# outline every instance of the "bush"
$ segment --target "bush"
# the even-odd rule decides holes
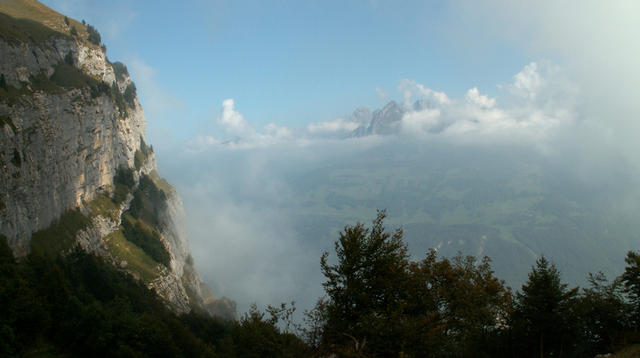
[[[124,75],[129,76],[129,73],[127,67],[121,62],[115,61],[112,65],[115,74],[118,79],[124,79]]]
[[[162,264],[168,268],[170,264],[170,255],[163,243],[160,235],[156,230],[140,221],[128,215],[123,215],[122,225],[124,230],[123,233],[126,239],[140,248],[155,261]]]
[[[96,86],[99,82],[73,66],[74,60],[73,56],[70,51],[65,57],[65,61],[60,63],[56,66],[53,74],[48,81],[53,85],[57,87],[72,88],[84,88],[94,86]],[[45,86],[45,83],[41,84]]]
[[[95,29],[92,25],[87,24],[86,27],[88,33],[88,37],[87,40],[92,43],[98,46],[100,46],[101,42],[101,36],[98,31],[99,30]]]
[[[135,107],[136,87],[135,85],[132,81],[126,88],[124,94],[124,98],[131,108]]]
[[[131,201],[130,208],[128,212],[134,217],[142,220],[152,226],[158,226],[160,223],[160,215],[167,209],[167,196],[161,189],[157,187],[151,178],[147,175],[142,175],[138,187],[135,191],[133,200]]]
[[[118,87],[116,83],[114,82],[111,87],[110,96],[114,101],[122,116],[125,117],[127,116],[127,109],[126,102],[124,96],[120,92]]]
[[[65,63],[66,63],[71,66],[74,66],[74,59],[72,51],[69,51],[65,57],[64,59]]]
[[[100,81],[91,86],[90,90],[92,98],[96,98],[104,94],[105,94],[111,97],[111,88],[104,82]]]

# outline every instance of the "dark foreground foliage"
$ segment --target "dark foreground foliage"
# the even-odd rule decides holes
[[[637,333],[640,321],[640,255],[630,252],[625,260],[628,265],[623,276],[609,283],[602,274],[590,275],[590,288],[570,288],[561,281],[560,271],[544,257],[539,258],[521,289],[515,294],[493,275],[489,259],[458,255],[452,258],[438,258],[435,251],[428,252],[423,260],[414,263],[409,260],[406,247],[402,240],[402,230],[387,234],[383,225],[385,212],[381,210],[369,229],[360,223],[346,227],[335,244],[337,264],[329,264],[329,254],[325,253],[321,260],[326,297],[318,302],[316,309],[307,313],[308,326],[302,333],[317,356],[364,357],[592,357],[597,354],[611,352],[638,341]]]
[[[421,261],[410,261],[401,231],[387,233],[383,224],[386,212],[380,212],[370,228],[359,223],[345,228],[335,245],[335,262],[326,252],[321,258],[325,295],[311,312],[306,312],[305,327],[290,331],[293,306],[268,307],[266,315],[254,307],[238,321],[220,321],[194,313],[178,316],[168,310],[153,292],[97,257],[76,251],[64,257],[40,254],[37,250],[19,263],[14,259],[4,237],[0,237],[0,356],[7,357],[401,357],[588,357],[615,351],[640,341],[640,255],[630,251],[625,260],[627,267],[622,276],[610,282],[601,274],[590,275],[588,289],[571,288],[562,282],[559,270],[544,257],[538,259],[525,284],[515,293],[494,275],[488,258],[463,257],[440,258],[435,251],[429,251]],[[151,208],[139,203],[133,207],[142,212]]]
[[[167,309],[154,293],[136,281],[94,256],[79,252],[56,258],[35,253],[20,262],[15,261],[4,237],[0,237],[0,357],[7,357],[258,357],[297,357],[306,355],[302,341],[293,335],[284,333],[275,325],[276,321],[266,319],[256,310],[239,322],[226,322],[194,314],[179,317]]]

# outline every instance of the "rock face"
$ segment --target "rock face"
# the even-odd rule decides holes
[[[394,101],[390,101],[383,109],[374,111],[372,115],[372,118],[366,133],[371,134],[386,135],[396,133],[399,129],[399,125],[405,111],[403,108]]]
[[[195,309],[230,318],[235,318],[235,305],[226,299],[216,300],[195,271],[186,234],[182,226],[184,214],[181,201],[175,190],[158,177],[153,151],[144,142],[145,118],[126,68],[121,64],[114,65],[107,60],[104,48],[46,26],[22,29],[23,21],[1,14],[0,22],[5,22],[0,29],[0,175],[0,234],[5,236],[16,257],[29,254],[33,234],[47,229],[68,211],[78,208],[91,223],[73,234],[74,245],[104,257],[118,267],[142,279],[162,297],[177,313]],[[141,201],[135,197],[145,193],[137,189],[142,178],[152,178],[145,182],[164,183],[161,197],[164,203],[153,209],[154,218],[144,220],[128,214],[129,206]],[[132,232],[123,228],[123,215],[127,215],[161,244],[170,258],[164,265],[136,252],[145,252],[145,246],[126,236]],[[130,171],[133,181],[121,201],[114,200],[118,186],[114,180],[118,171]],[[146,261],[147,277],[131,261]],[[98,210],[98,203],[107,203],[108,210]],[[26,31],[29,36],[14,35],[14,28],[20,35]],[[52,11],[50,17],[63,16]],[[219,310],[225,304],[228,310]]]

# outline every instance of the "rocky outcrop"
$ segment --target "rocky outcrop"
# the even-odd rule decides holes
[[[0,32],[0,182],[0,234],[5,236],[16,257],[29,254],[32,234],[47,228],[70,209],[79,208],[91,223],[74,234],[75,246],[104,257],[121,269],[143,279],[134,265],[112,248],[124,246],[143,252],[125,237],[121,244],[109,246],[107,240],[115,235],[123,235],[122,216],[128,209],[142,176],[154,176],[156,181],[162,181],[157,175],[155,157],[144,141],[145,118],[125,66],[118,68],[107,60],[104,47],[42,27],[35,36],[13,38]],[[194,267],[183,223],[184,214],[181,201],[175,190],[167,184],[162,188],[167,202],[159,208],[157,218],[150,229],[169,255],[168,265],[146,258],[148,273],[145,283],[167,301],[168,305],[178,313],[195,309],[212,313],[216,310],[206,308],[217,301],[200,279]],[[125,200],[117,201],[112,199],[117,188],[113,178],[123,168],[130,171],[133,181]],[[93,205],[97,199],[105,201],[110,209],[102,212]],[[217,314],[235,318],[235,310]],[[16,21],[6,28],[19,27],[20,23]],[[235,309],[226,299],[221,303]]]
[[[69,38],[55,36],[43,43],[12,43],[0,38],[0,51],[3,55],[0,65],[0,70],[7,87],[27,93],[20,95],[6,95],[0,103],[0,117],[3,123],[0,129],[0,159],[3,167],[0,173],[0,199],[4,205],[0,218],[0,233],[7,237],[9,244],[17,255],[25,255],[29,250],[29,238],[32,233],[47,227],[65,211],[91,199],[98,190],[112,185],[115,172],[120,165],[133,166],[135,153],[144,137],[145,121],[141,107],[136,99],[125,115],[115,104],[109,93],[99,92],[89,87],[79,88],[67,88],[60,86],[47,90],[33,90],[37,81],[50,80],[59,65],[72,62],[78,74],[97,79],[109,88],[115,81],[114,71],[101,49],[88,46]],[[130,81],[128,77],[121,81],[125,87]]]

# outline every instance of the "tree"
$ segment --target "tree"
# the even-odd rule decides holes
[[[124,94],[124,98],[131,108],[135,107],[136,87],[134,83],[132,81],[126,88]]]
[[[88,33],[88,41],[94,44],[99,46],[101,43],[101,36],[96,28],[91,25],[87,24],[86,29]]]
[[[311,328],[305,332],[308,343],[322,355],[387,357],[398,356],[461,357],[465,356],[488,357],[499,351],[493,339],[503,328],[512,294],[502,281],[494,277],[488,257],[479,261],[475,257],[458,255],[451,259],[438,257],[436,250],[431,250],[421,262],[408,261],[407,247],[402,239],[402,229],[392,234],[386,232],[383,223],[386,213],[380,210],[370,229],[359,223],[346,227],[335,244],[337,264],[329,264],[327,252],[321,258],[322,271],[327,279],[324,285],[327,298],[320,300],[315,310],[307,315]]]
[[[406,246],[402,240],[402,230],[398,230],[393,234],[386,232],[383,223],[386,216],[386,211],[379,211],[370,229],[359,223],[352,226],[346,226],[335,244],[337,264],[333,265],[329,264],[327,251],[321,257],[321,268],[326,280],[323,285],[328,296],[326,307],[327,317],[322,340],[338,345],[356,355],[366,350],[374,354],[393,356],[399,352],[400,330],[404,298],[404,290],[408,277],[408,256]]]
[[[517,293],[515,309],[511,318],[511,323],[514,333],[515,343],[523,346],[519,348],[523,352],[531,352],[534,356],[562,356],[564,351],[571,349],[575,339],[575,324],[574,303],[578,288],[567,290],[567,285],[561,282],[560,271],[543,256],[537,260],[528,276],[528,280],[522,287],[522,292]]]
[[[581,347],[583,356],[594,356],[614,351],[629,326],[628,321],[630,306],[624,299],[624,286],[621,278],[617,278],[609,284],[604,274],[600,272],[596,274],[589,274],[590,288],[584,288],[579,301],[580,330],[583,334]]]
[[[411,264],[411,286],[408,290],[410,296],[407,321],[411,327],[408,334],[411,341],[408,345],[408,351],[414,356],[472,356],[477,357],[494,356],[492,350],[495,345],[491,341],[502,329],[511,299],[510,290],[504,286],[504,282],[494,277],[488,256],[479,261],[474,256],[463,256],[459,254],[451,259],[445,258],[438,259],[436,250],[431,250],[422,261]]]
[[[622,275],[622,281],[624,282],[625,290],[629,297],[632,305],[633,319],[633,323],[637,331],[640,326],[640,254],[629,250],[625,259],[626,266],[623,274]]]

